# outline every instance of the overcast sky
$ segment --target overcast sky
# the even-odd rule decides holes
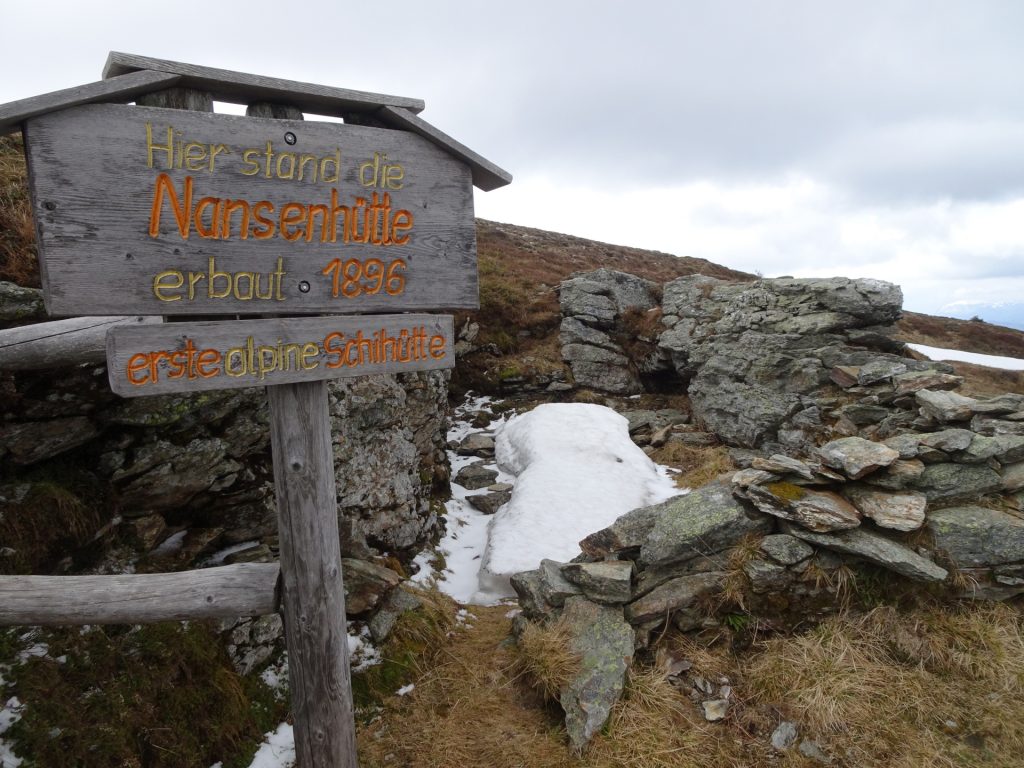
[[[109,49],[329,85],[425,99],[425,118],[515,175],[512,186],[475,196],[478,216],[710,260],[763,275],[842,275],[886,278],[903,286],[907,309],[947,313],[952,302],[1021,302],[1024,294],[1024,3],[1017,0],[692,1],[519,0],[513,3],[432,0],[162,3],[55,1],[6,3],[0,37],[0,103],[98,79]]]

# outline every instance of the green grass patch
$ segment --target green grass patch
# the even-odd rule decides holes
[[[286,716],[286,703],[276,701],[273,692],[256,676],[242,678],[234,670],[214,629],[204,623],[160,623],[142,627],[65,628],[41,631],[37,640],[50,648],[46,656],[34,657],[10,667],[6,696],[16,695],[25,705],[22,716],[5,734],[26,768],[58,766],[69,768],[137,767],[142,768],[193,768],[223,761],[225,768],[242,768],[248,764],[265,731],[273,728]],[[0,650],[17,653],[16,642],[10,637],[0,643]]]

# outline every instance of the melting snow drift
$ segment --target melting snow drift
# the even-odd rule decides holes
[[[511,418],[496,434],[496,457],[499,467],[516,479],[511,501],[501,508],[492,520],[480,573],[480,585],[486,590],[509,590],[508,578],[515,573],[535,568],[544,557],[566,562],[580,553],[578,542],[587,535],[608,525],[630,510],[659,502],[681,493],[663,471],[629,438],[627,419],[603,405],[571,404],[541,404],[528,413]]]

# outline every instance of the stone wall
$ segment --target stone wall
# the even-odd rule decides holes
[[[227,561],[272,560],[276,547],[276,522],[266,397],[262,389],[222,390],[195,394],[122,399],[111,393],[103,365],[87,365],[37,373],[0,373],[0,548],[0,572],[47,569],[136,567],[174,568],[198,565],[213,552],[238,545]],[[437,532],[438,518],[432,506],[432,494],[447,492],[448,468],[445,452],[448,371],[336,380],[328,385],[344,556],[366,559],[385,554],[408,560]],[[32,537],[37,552],[17,551],[3,530],[38,506],[51,506],[38,491],[44,487],[89,509],[83,533],[72,541],[60,530]],[[21,288],[26,307],[37,292]],[[81,543],[87,555],[68,550]]]
[[[946,364],[911,359],[889,332],[901,309],[900,288],[878,280],[780,279],[731,284],[699,275],[677,279],[664,286],[658,362],[630,360],[622,353],[600,377],[576,376],[577,383],[608,392],[636,392],[641,378],[628,379],[639,363],[675,371],[678,390],[689,394],[693,420],[726,446],[739,470],[664,503],[635,510],[580,542],[583,554],[572,563],[542,562],[538,569],[513,576],[525,621],[549,622],[561,617],[577,640],[589,632],[575,617],[598,614],[609,636],[632,632],[635,647],[642,648],[668,623],[683,631],[719,626],[724,611],[750,612],[768,627],[804,622],[840,608],[856,582],[954,597],[1002,600],[1024,593],[1024,393],[971,399],[953,391],[963,382]],[[630,305],[613,301],[614,287],[631,281],[603,270],[563,283],[563,328],[587,330],[563,335],[563,355],[577,373],[576,361],[596,356],[570,347],[586,343],[599,350],[624,329],[620,322]],[[612,643],[584,652],[584,672],[561,693],[571,740],[579,748],[604,721],[580,717],[579,712],[606,712],[622,688],[622,667],[608,661],[624,652]],[[674,423],[657,432],[660,441],[693,436],[692,426]],[[635,306],[649,312],[651,290]]]

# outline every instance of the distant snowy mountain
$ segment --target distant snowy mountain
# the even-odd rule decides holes
[[[937,314],[962,319],[978,318],[989,323],[1024,330],[1024,303],[1018,302],[1013,303],[1007,302],[989,303],[981,302],[957,301],[942,307]]]

